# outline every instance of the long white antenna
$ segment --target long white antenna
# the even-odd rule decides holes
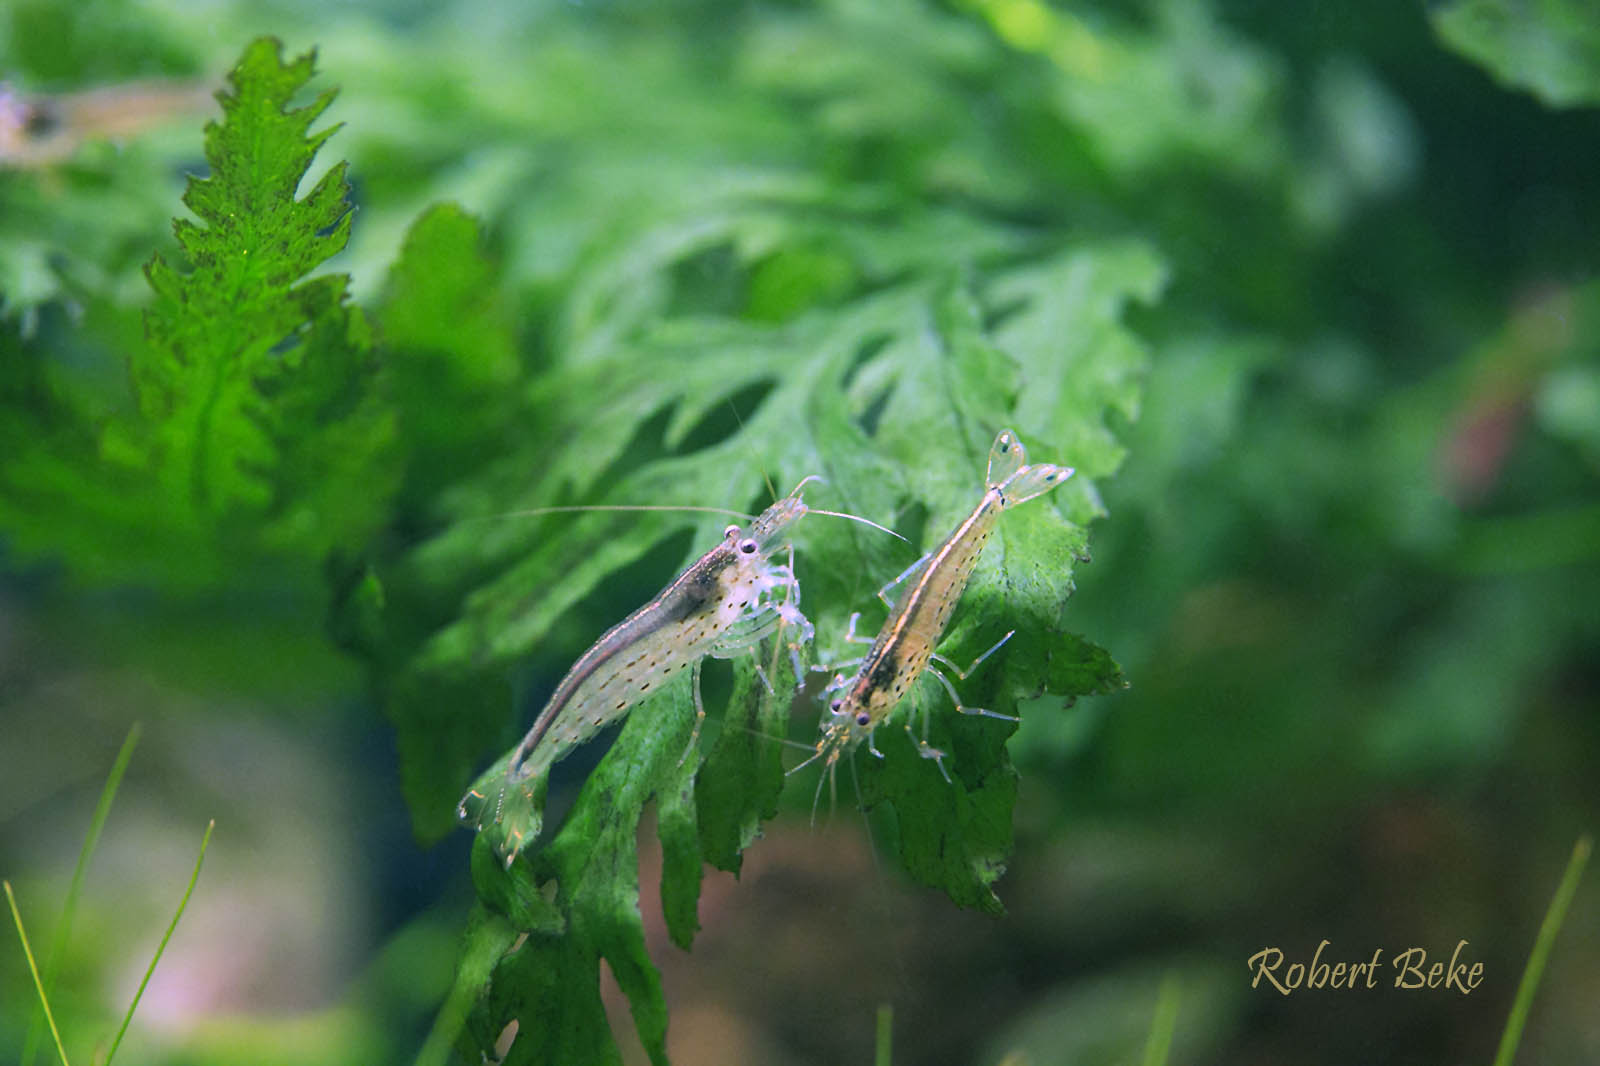
[[[463,522],[504,520],[508,518],[525,517],[554,513],[573,513],[597,511],[628,512],[646,511],[675,512],[696,512],[722,514],[750,521],[754,517],[746,513],[722,508],[696,506],[655,505],[567,505],[519,510],[484,516],[469,516],[458,520]]]
[[[818,509],[807,507],[809,513],[843,518],[858,522],[872,527],[909,543],[906,538],[895,531],[864,517],[851,514]]]

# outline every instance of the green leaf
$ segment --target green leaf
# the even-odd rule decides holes
[[[697,909],[702,880],[702,860],[699,845],[696,781],[697,760],[692,754],[684,758],[675,775],[661,789],[658,807],[658,832],[663,854],[661,893],[663,911],[669,934],[676,945],[685,950],[689,949],[700,927]]]
[[[665,1063],[666,1012],[658,973],[646,954],[638,898],[638,823],[646,803],[655,792],[682,793],[695,765],[688,744],[695,716],[686,673],[681,675],[633,711],[614,746],[586,782],[563,831],[529,862],[495,873],[482,858],[474,862],[481,881],[492,879],[510,887],[504,890],[525,899],[540,892],[531,886],[555,883],[565,926],[559,934],[532,931],[521,948],[506,955],[492,977],[490,994],[474,1017],[473,1028],[490,1046],[508,1021],[516,1018],[520,1028],[505,1063],[616,1062],[598,993],[598,962],[604,958],[629,1002],[643,1043],[653,1063]],[[678,899],[673,904],[678,924],[691,900]],[[476,853],[487,856],[491,850],[480,840]],[[681,863],[682,842],[671,845]],[[692,935],[679,923],[674,935]]]
[[[1500,83],[1529,91],[1551,107],[1579,107],[1600,104],[1600,12],[1586,0],[1456,0],[1429,8],[1429,17],[1437,34],[1446,46],[1488,70]]]
[[[184,200],[199,221],[177,220],[173,230],[193,269],[183,273],[158,254],[145,269],[157,299],[145,313],[147,344],[132,354],[130,368],[141,417],[110,426],[103,449],[117,464],[153,478],[163,504],[197,531],[250,528],[268,550],[303,552],[312,556],[361,541],[382,514],[395,483],[392,417],[377,389],[377,370],[366,320],[347,304],[347,278],[335,275],[305,278],[348,240],[351,215],[343,162],[326,171],[302,198],[295,196],[319,149],[338,127],[309,132],[334,98],[329,89],[305,107],[288,106],[313,75],[312,54],[284,63],[279,42],[264,37],[249,45],[219,95],[224,121],[207,124],[205,146],[210,176],[191,179]]]
[[[810,474],[807,501],[895,525],[913,546],[841,520],[810,516],[798,527],[795,562],[823,664],[858,655],[839,640],[850,612],[863,610],[868,631],[884,617],[873,592],[972,510],[994,432],[1012,425],[1038,459],[1079,467],[1064,489],[1005,516],[970,586],[944,650],[967,661],[1015,627],[1015,642],[960,687],[966,701],[1010,714],[1026,698],[1030,714],[1121,682],[1110,656],[1060,629],[1090,522],[1103,513],[1096,485],[1123,460],[1116,424],[1136,414],[1146,351],[1125,325],[1130,304],[1153,301],[1165,283],[1165,262],[1144,242],[1107,238],[1103,219],[1068,244],[1033,212],[1008,214],[1038,175],[1007,180],[1013,128],[968,122],[970,85],[1015,60],[968,17],[909,18],[853,3],[826,17],[760,21],[727,62],[752,89],[724,107],[705,108],[695,73],[652,45],[638,48],[627,85],[591,68],[561,28],[546,38],[545,62],[508,72],[535,139],[497,153],[481,172],[508,280],[526,285],[530,381],[500,397],[511,413],[491,455],[451,464],[415,500],[431,536],[378,564],[393,625],[378,661],[403,680],[386,701],[400,733],[407,793],[420,835],[442,830],[467,784],[524,732],[527,714],[488,695],[514,670],[545,692],[590,642],[716,541],[727,516],[668,512],[517,515],[517,511],[596,504],[715,507],[750,513]],[[659,704],[637,706],[562,824],[505,872],[475,846],[474,872],[485,903],[535,932],[498,966],[471,1028],[474,1050],[486,1053],[515,1018],[514,1061],[611,1061],[615,1050],[590,1041],[605,1019],[593,982],[601,958],[618,974],[651,1055],[662,1055],[660,991],[638,928],[636,830],[642,805],[654,794],[665,862],[660,894],[673,940],[686,945],[694,934],[701,862],[736,871],[785,784],[781,738],[791,715],[813,722],[817,706],[767,698],[741,667],[727,706],[711,705],[703,765],[641,728],[668,728]],[[967,905],[996,910],[993,886],[1008,857],[1016,785],[1002,720],[955,717],[941,689],[929,691],[932,737],[948,749],[953,786],[905,738],[908,704],[883,729],[884,763],[858,751],[868,803],[890,802],[899,845],[916,875]],[[415,230],[377,316],[384,350],[467,360],[450,330],[407,323],[411,304],[431,298],[426,278],[467,249],[464,232],[427,257]],[[1027,103],[1030,144],[1055,145],[1072,134],[1044,105]],[[1224,156],[1258,117],[1245,93],[1208,149]],[[915,60],[884,66],[881,43],[910,30]],[[402,424],[421,427],[427,398],[401,384]],[[820,126],[792,121],[794,92],[823,102]],[[657,112],[649,139],[639,135],[641,97]],[[650,152],[665,121],[673,152]],[[1151,146],[1149,159],[1183,156],[1171,144]],[[440,387],[445,408],[466,390]],[[864,34],[838,34],[839,18]]]
[[[399,500],[403,509],[423,507],[465,470],[482,468],[505,450],[502,435],[516,408],[508,385],[517,371],[509,323],[497,295],[497,267],[485,251],[479,223],[452,203],[432,206],[414,221],[385,283],[377,312],[389,391],[394,403],[406,469]],[[508,685],[499,677],[446,677],[405,668],[421,628],[438,624],[437,583],[408,569],[370,563],[347,571],[336,587],[336,627],[347,644],[379,663],[389,689],[383,705],[400,738],[403,783],[419,839],[435,840],[455,828],[455,802],[481,748],[481,738],[504,726]],[[375,605],[362,589],[381,580],[383,603]]]
[[[1005,0],[966,0],[1012,48],[1039,56],[1050,68],[1043,93],[1085,136],[1099,164],[1120,180],[1140,179],[1174,162],[1204,161],[1204,169],[1258,180],[1281,170],[1285,163],[1272,112],[1279,78],[1271,58],[1253,43],[1237,35],[1205,5],[1188,0],[1162,0],[1148,5],[1150,27],[1117,26],[1110,18],[1081,18],[1075,10],[1032,5],[1024,18]]]
[[[718,736],[708,752],[694,782],[698,834],[698,860],[737,875],[742,865],[742,851],[758,836],[761,824],[776,815],[783,782],[782,748],[770,738],[782,735],[784,708],[775,700],[766,698],[753,669],[739,672]],[[663,893],[667,890],[664,872]]]
[[[439,839],[457,827],[456,805],[478,765],[483,736],[502,734],[512,693],[504,678],[483,675],[447,679],[419,671],[398,671],[385,693],[385,711],[396,728],[404,795],[412,812],[414,833],[425,842]]]
[[[285,64],[277,42],[263,37],[247,48],[220,95],[223,120],[206,125],[207,177],[191,179],[185,201],[195,214],[173,226],[187,269],[157,252],[144,271],[155,298],[144,311],[144,341],[129,336],[132,314],[94,305],[99,337],[57,329],[35,344],[27,322],[8,317],[0,331],[6,366],[0,394],[34,400],[0,413],[0,441],[10,443],[0,475],[0,519],[25,553],[58,555],[82,578],[194,590],[222,583],[305,595],[325,557],[360,546],[386,515],[398,483],[395,418],[384,392],[367,319],[348,303],[345,276],[306,276],[345,244],[351,222],[343,164],[336,165],[296,196],[318,150],[333,130],[309,131],[334,97],[327,91],[303,108],[289,107],[312,75],[310,54]],[[87,375],[70,364],[102,357],[94,342],[128,353],[134,403],[86,384]],[[103,280],[83,286],[91,294],[109,283]]]
[[[785,487],[814,472],[827,477],[807,498],[889,522],[908,513],[923,516],[904,528],[926,549],[947,533],[981,496],[983,463],[998,423],[1013,423],[1039,460],[1081,460],[1085,469],[1060,491],[1005,515],[969,586],[944,650],[969,661],[1012,628],[1019,636],[961,686],[967,702],[1006,714],[1042,692],[1061,701],[1121,684],[1110,656],[1058,631],[1075,561],[1085,554],[1085,524],[1101,512],[1092,482],[1122,459],[1105,419],[1134,410],[1144,350],[1118,323],[1128,301],[1153,299],[1164,278],[1160,260],[1138,244],[1082,247],[981,278],[913,281],[775,326],[694,317],[665,322],[605,357],[597,355],[546,378],[533,394],[543,413],[530,449],[507,460],[533,487],[520,498],[499,497],[501,508],[574,502],[745,505],[760,501],[763,472]],[[483,878],[528,879],[524,862],[502,876],[479,864],[480,894],[527,922],[548,922],[528,901],[555,886],[564,932],[530,937],[496,972],[477,1034],[498,1033],[512,1017],[521,1023],[512,1061],[551,1061],[594,1052],[577,1030],[600,1017],[591,982],[564,986],[604,957],[629,997],[644,1044],[660,1062],[664,1010],[638,925],[636,827],[646,800],[657,795],[666,866],[661,890],[670,933],[681,946],[693,938],[701,860],[734,871],[782,788],[782,711],[742,672],[705,765],[681,763],[690,715],[686,693],[638,706],[557,833],[531,859],[532,881],[519,891],[482,885]],[[659,538],[688,529],[692,556],[704,551],[725,519],[687,513],[554,515],[528,529],[467,516],[406,560],[407,571],[444,589],[475,573],[488,575],[465,599],[463,615],[421,646],[413,676],[464,679],[491,676],[550,636],[618,566],[641,557]],[[954,714],[931,680],[879,732],[884,761],[856,752],[864,803],[893,806],[899,850],[911,875],[967,906],[999,912],[993,886],[1009,856],[1017,777],[1004,748],[1014,724]],[[914,550],[852,523],[811,516],[799,528],[797,566],[825,664],[854,655],[837,639],[851,610],[882,611],[871,591],[907,565]],[[656,412],[663,452],[620,467],[629,422]],[[931,742],[948,753],[949,784],[906,735],[914,704],[927,707]],[[513,480],[491,469],[457,487],[474,512]],[[688,448],[707,422],[726,423],[723,440]],[[737,421],[717,410],[738,395],[745,399]],[[577,405],[565,397],[602,395],[612,402]],[[744,392],[754,382],[771,383],[765,395]]]
[[[454,983],[436,1022],[416,1060],[419,1066],[441,1066],[449,1060],[450,1048],[466,1028],[467,1022],[478,993],[488,982],[493,967],[511,946],[518,933],[510,923],[480,907],[474,910],[469,919]]]
[[[886,800],[895,811],[899,854],[908,873],[919,882],[943,890],[956,903],[997,915],[1005,911],[991,887],[1004,871],[1012,846],[1011,813],[1016,799],[1017,777],[1003,746],[1015,725],[976,718],[951,721],[936,716],[934,683],[930,679],[903,704],[901,716],[932,714],[926,740],[942,753],[952,780],[946,783],[934,760],[922,757],[909,732],[894,727],[882,728],[876,742],[885,757],[881,760],[857,756],[863,804],[869,809]]]
[[[386,280],[375,316],[382,325],[381,344],[408,454],[406,496],[425,500],[455,479],[461,469],[480,466],[497,455],[502,428],[514,412],[509,387],[519,371],[508,318],[499,298],[499,269],[484,249],[480,223],[456,205],[445,203],[432,206],[416,219]]]
[[[444,203],[431,206],[414,222],[388,278],[380,305],[385,345],[414,351],[434,369],[449,376],[444,385],[477,390],[481,395],[508,385],[518,369],[502,312],[496,300],[497,270],[482,247],[483,239],[479,222],[456,204]]]

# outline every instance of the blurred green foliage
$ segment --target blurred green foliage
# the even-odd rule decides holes
[[[1516,3],[1505,0],[1454,0],[1429,12],[1436,30],[1448,45],[1479,63],[1507,85],[1530,90],[1552,106],[1567,107],[1600,104],[1600,29],[1591,6],[1576,0],[1544,0],[1534,3]]]
[[[1036,455],[1080,470],[1059,496],[1007,515],[958,614],[946,654],[964,662],[1016,626],[1004,656],[961,686],[973,704],[1025,711],[1021,730],[933,713],[957,785],[949,788],[896,729],[858,767],[861,800],[912,875],[972,907],[1010,910],[983,962],[940,960],[898,1007],[903,1061],[1132,1059],[1162,971],[1184,975],[1173,1060],[1485,1060],[1561,855],[1597,814],[1594,656],[1600,631],[1600,275],[1595,258],[1600,18],[1576,2],[1310,5],[1138,0],[1072,8],[1028,0],[628,5],[213,5],[196,21],[177,4],[27,0],[0,14],[0,56],[22,136],[66,136],[73,150],[48,163],[19,152],[0,173],[0,529],[7,607],[83,659],[130,662],[162,683],[268,699],[295,676],[321,701],[367,711],[328,672],[331,646],[357,657],[393,730],[402,790],[419,840],[444,838],[469,778],[518,738],[531,712],[517,693],[545,691],[585,646],[717,538],[722,519],[666,513],[517,517],[519,509],[590,503],[694,504],[748,510],[815,472],[817,502],[890,523],[926,548],[973,503],[989,436],[1012,424]],[[508,875],[475,848],[476,911],[459,982],[424,1055],[490,1051],[519,1018],[509,1061],[615,1061],[596,969],[604,957],[653,1061],[667,1055],[667,1011],[639,906],[639,818],[656,795],[665,929],[680,946],[715,932],[700,905],[702,859],[735,872],[781,792],[786,717],[743,667],[717,684],[705,765],[678,764],[693,711],[682,689],[633,714],[543,851]],[[371,1061],[407,1055],[444,992],[438,914],[417,918],[343,1008],[279,1030],[242,1020],[193,1037],[182,1061],[230,1061],[246,1042],[265,1061]],[[1483,949],[1494,984],[1480,1023],[1443,1001],[1391,995],[1357,1005],[1249,1000],[1236,963],[1268,940],[1400,948],[1465,936]],[[859,527],[808,518],[796,562],[824,661],[843,658],[843,620],[914,555]],[[101,82],[221,72],[243,52],[219,116],[145,116],[129,138],[72,94]],[[826,1009],[788,1000],[796,1061],[865,1057]],[[1583,1016],[1557,952],[1548,981],[1547,1061],[1580,1059]],[[6,962],[0,1048],[28,1025],[27,996]],[[325,79],[252,38],[262,31],[319,51]],[[1571,924],[1579,975],[1600,936],[1580,902]],[[807,986],[843,984],[830,1010],[872,1011],[836,973]],[[983,1011],[967,995],[997,971],[1013,975]],[[66,989],[65,1012],[93,1026],[94,1003]]]

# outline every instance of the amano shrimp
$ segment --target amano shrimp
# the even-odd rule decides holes
[[[1057,487],[1072,475],[1073,469],[1049,464],[1029,465],[1021,440],[1010,429],[999,432],[989,452],[985,493],[969,516],[937,546],[878,592],[887,604],[890,589],[905,582],[906,586],[893,603],[888,617],[853,678],[837,677],[829,690],[845,689],[844,695],[831,701],[814,754],[802,766],[821,758],[830,774],[839,759],[864,741],[875,755],[883,756],[872,743],[872,735],[927,670],[943,685],[959,712],[1014,720],[1010,716],[964,705],[950,680],[933,665],[935,660],[965,678],[1012,636],[1010,632],[963,671],[935,652],[979,557],[1002,512]],[[934,758],[947,779],[942,752],[928,744],[925,712],[922,739],[914,736],[909,719],[905,725],[924,757]],[[858,614],[852,616],[846,639],[854,641]]]
[[[798,649],[813,636],[812,626],[800,610],[800,589],[792,568],[791,526],[807,513],[836,514],[807,507],[800,495],[809,478],[745,526],[728,525],[721,540],[651,600],[606,632],[570,668],[521,742],[480,776],[458,805],[458,817],[482,830],[494,827],[500,835],[493,845],[507,867],[540,832],[549,767],[659,689],[678,671],[708,656],[731,659],[780,629],[790,630],[789,647],[798,669]],[[774,563],[774,556],[787,549],[790,562]]]

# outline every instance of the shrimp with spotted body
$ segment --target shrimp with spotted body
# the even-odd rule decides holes
[[[1012,716],[964,705],[951,682],[933,663],[949,667],[963,680],[1012,636],[1010,632],[963,671],[935,652],[978,559],[1002,512],[1057,487],[1074,473],[1071,468],[1047,464],[1028,465],[1025,447],[1010,429],[999,432],[989,452],[985,493],[969,516],[937,546],[878,592],[887,604],[889,589],[906,582],[876,640],[855,637],[859,613],[851,617],[846,640],[873,644],[851,679],[836,675],[829,691],[845,690],[844,695],[831,701],[814,754],[794,770],[822,758],[830,776],[839,759],[864,741],[875,755],[883,757],[872,742],[873,734],[925,672],[930,672],[944,686],[959,712],[1015,720]],[[905,726],[923,756],[935,760],[948,781],[942,753],[927,742],[927,715],[924,711],[923,737],[914,736],[909,719]]]
[[[722,540],[651,600],[606,632],[568,671],[521,742],[480,776],[458,805],[458,816],[481,831],[495,829],[494,848],[508,869],[522,849],[540,834],[549,767],[659,689],[680,669],[697,666],[703,657],[733,658],[779,630],[790,630],[789,647],[798,672],[798,649],[812,637],[812,627],[799,608],[800,590],[792,568],[791,528],[805,513],[837,514],[809,508],[800,497],[808,478],[746,526],[728,525]],[[774,557],[787,548],[789,563],[774,563]],[[699,708],[698,675],[693,694]]]

